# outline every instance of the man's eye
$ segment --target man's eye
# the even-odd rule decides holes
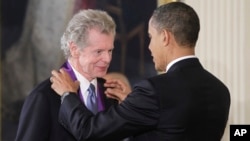
[[[103,51],[100,50],[95,51],[98,53],[96,54],[99,54]]]
[[[109,50],[110,55],[113,51],[114,50]]]

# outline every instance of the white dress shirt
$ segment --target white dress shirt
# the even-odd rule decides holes
[[[70,64],[74,72],[77,80],[80,82],[80,89],[85,105],[86,105],[88,93],[88,89],[90,85],[91,82],[95,87],[95,93],[97,98],[97,80],[96,78],[94,79],[90,82],[82,75],[77,71],[76,71],[74,67]],[[70,63],[70,61],[68,62]]]

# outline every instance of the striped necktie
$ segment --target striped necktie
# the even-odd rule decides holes
[[[90,85],[88,89],[87,104],[86,104],[88,109],[94,113],[95,115],[98,111],[97,100],[96,98],[95,87],[91,82]]]

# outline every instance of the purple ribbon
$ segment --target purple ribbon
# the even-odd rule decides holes
[[[100,90],[99,84],[97,81],[97,97],[98,111],[103,111],[105,109],[104,104],[104,102],[102,98],[101,98],[102,96],[100,95],[104,93],[101,91]],[[71,77],[73,81],[77,80],[76,76],[71,66],[67,60],[62,66],[62,69],[63,67],[65,71],[68,72],[68,73]],[[82,102],[83,104],[84,102],[83,97],[81,93],[81,91],[79,88],[78,93],[78,94]]]

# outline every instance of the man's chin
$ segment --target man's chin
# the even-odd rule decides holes
[[[98,73],[97,77],[104,77],[107,73],[107,71],[102,71],[104,72],[98,72],[97,75]]]
[[[156,71],[160,71],[160,69],[155,63],[155,69]]]
[[[164,72],[165,70],[160,67],[155,65],[155,70],[158,72]]]

